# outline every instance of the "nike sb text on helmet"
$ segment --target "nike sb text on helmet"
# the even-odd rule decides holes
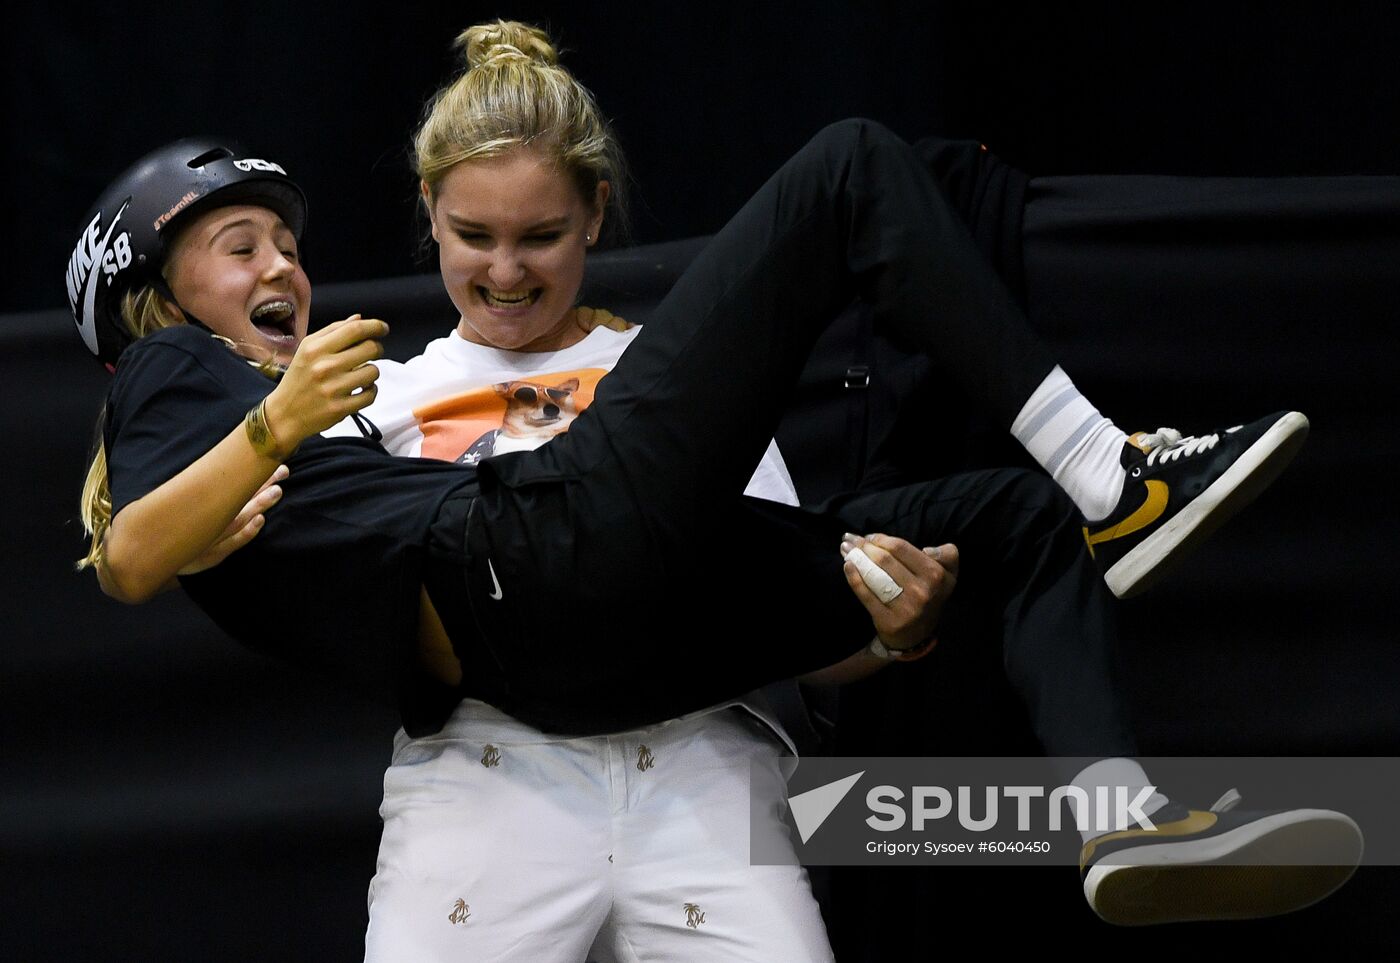
[[[234,142],[222,138],[194,137],[173,142],[143,157],[112,182],[83,221],[66,273],[68,299],[78,331],[89,351],[110,368],[133,338],[121,316],[121,295],[144,284],[158,282],[175,229],[196,212],[237,203],[262,204],[277,213],[300,242],[306,220],[306,201],[302,191],[278,163],[252,156]]]

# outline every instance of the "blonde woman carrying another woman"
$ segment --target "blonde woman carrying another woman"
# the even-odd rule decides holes
[[[655,794],[639,823],[626,822],[660,763],[654,744],[600,738],[583,765],[560,734],[625,733],[689,714],[743,729],[752,715],[712,710],[762,683],[846,660],[875,621],[877,653],[926,651],[957,556],[916,550],[960,529],[938,492],[890,495],[825,518],[740,495],[768,446],[785,396],[822,324],[856,292],[869,297],[889,330],[938,359],[1028,444],[1091,518],[1133,509],[1146,481],[1172,485],[1161,518],[1187,517],[1193,531],[1217,511],[1191,508],[1204,491],[1221,510],[1279,467],[1301,439],[1299,417],[1284,415],[1202,442],[1124,444],[1036,343],[905,145],[874,124],[852,121],[827,129],[781,170],[689,269],[565,433],[536,449],[495,454],[470,466],[385,458],[377,442],[317,435],[371,400],[381,323],[353,317],[307,339],[277,384],[192,326],[155,333],[130,347],[111,298],[143,281],[163,300],[232,341],[245,358],[303,334],[309,294],[294,255],[305,208],[277,190],[169,193],[185,176],[120,178],[83,233],[70,275],[75,315],[96,354],[119,364],[106,435],[113,485],[112,525],[95,549],[110,584],[133,598],[156,590],[210,549],[281,460],[292,457],[281,503],[256,539],[216,567],[181,581],[215,618],[248,643],[371,682],[389,678],[413,735],[436,732],[449,698],[477,732],[509,730],[520,752],[450,729],[434,742],[403,738],[386,782],[386,847],[374,888],[369,949],[387,958],[459,948],[481,958],[575,958],[591,946],[619,957],[675,939],[704,940],[726,958],[771,958],[774,940],[806,959],[827,951],[799,872],[789,915],[718,911],[675,880],[673,852],[719,840],[732,871],[735,820],[706,821],[710,808],[680,791]],[[462,341],[490,351],[563,352],[585,343],[572,300],[615,187],[562,132],[554,99],[501,82],[497,93],[527,114],[523,128],[505,108],[476,119],[477,133],[419,171]],[[897,507],[888,530],[912,539],[865,547],[903,594],[882,602],[834,548],[873,506]],[[130,224],[178,230],[95,282],[87,271],[120,238],[132,183],[154,195]],[[558,69],[547,41],[513,24],[476,33],[481,61]],[[1129,589],[1139,586],[1191,538],[1153,523],[1122,539]],[[557,849],[509,846],[522,826],[546,829],[568,816],[586,824],[568,861]],[[260,185],[282,184],[265,165],[234,153],[180,159],[188,171],[260,171]],[[993,502],[1032,484],[998,475],[967,486],[958,503]],[[469,780],[479,774],[523,778],[514,797],[480,792]],[[1047,703],[1034,707],[1051,728],[1065,695],[1046,685]],[[770,739],[767,798],[782,799],[776,748]],[[446,91],[433,110],[468,123]],[[1079,416],[1072,431],[1087,451],[1055,440]],[[167,521],[194,501],[200,507],[174,527]],[[259,269],[229,286],[243,262]],[[392,443],[395,417],[379,416]],[[1106,471],[1105,444],[1119,459]]]

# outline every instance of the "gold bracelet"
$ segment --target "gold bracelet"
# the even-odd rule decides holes
[[[244,424],[249,442],[257,453],[273,460],[280,461],[285,457],[268,423],[265,412],[265,399],[246,413]]]

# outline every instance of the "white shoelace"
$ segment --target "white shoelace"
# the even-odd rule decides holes
[[[1220,434],[1213,434],[1202,436],[1183,436],[1178,430],[1162,427],[1154,433],[1142,436],[1142,443],[1151,448],[1147,460],[1148,465],[1194,455],[1211,449],[1220,441]]]

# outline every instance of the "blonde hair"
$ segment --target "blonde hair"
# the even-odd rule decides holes
[[[465,55],[466,69],[435,95],[414,138],[416,172],[432,196],[448,170],[465,161],[499,156],[520,146],[542,149],[572,179],[587,205],[594,205],[598,183],[610,182],[609,204],[615,215],[607,221],[613,231],[625,231],[625,161],[611,129],[591,93],[558,63],[558,53],[544,30],[519,22],[499,20],[467,28],[453,43]]]
[[[106,420],[105,406],[98,420],[92,459],[83,484],[80,503],[80,519],[91,540],[89,551],[75,566],[82,570],[98,564],[103,559],[103,540],[111,521],[112,505],[106,453],[103,437]],[[139,339],[156,331],[185,323],[184,318],[173,305],[148,285],[123,293],[121,301],[122,318],[131,335]]]

